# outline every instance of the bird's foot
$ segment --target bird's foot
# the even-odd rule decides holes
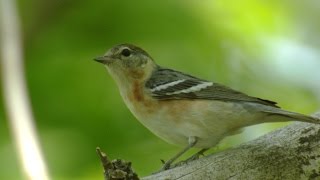
[[[204,151],[200,150],[202,151],[200,151],[193,155],[189,158],[185,160],[186,163],[196,160],[200,158],[200,156],[205,156],[204,153]]]
[[[165,161],[161,159],[159,160],[161,161],[163,165],[161,169],[160,170],[153,173],[151,174],[156,174],[166,170],[170,169],[171,167],[172,162],[170,160],[166,161]]]
[[[204,149],[200,151],[188,158],[188,159],[178,162],[173,165],[172,166],[171,168],[180,166],[186,164],[187,164],[195,160],[197,160],[202,156],[204,156],[204,151],[206,151],[206,149]]]

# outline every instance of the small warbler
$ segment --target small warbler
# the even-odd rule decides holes
[[[301,114],[280,109],[275,102],[250,96],[220,84],[201,79],[178,71],[158,66],[147,52],[136,46],[129,44],[122,44],[114,47],[107,51],[103,56],[95,58],[95,60],[105,65],[110,74],[116,82],[124,102],[137,119],[152,132],[169,143],[185,146],[183,150],[164,163],[162,170],[169,169],[172,163],[181,155],[193,147],[201,148],[202,149],[188,160],[196,159],[206,150],[214,146],[225,137],[239,133],[241,128],[256,124],[268,122],[299,121],[314,123],[320,123],[319,119]]]

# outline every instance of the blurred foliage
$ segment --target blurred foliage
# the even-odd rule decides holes
[[[278,39],[285,39],[307,48],[319,58],[320,40],[318,33],[320,29],[318,1],[307,0],[302,2],[285,0],[277,1],[242,0],[238,1],[209,1],[181,0],[173,1],[123,0],[90,1],[60,0],[19,0],[19,10],[22,21],[25,55],[26,77],[38,129],[51,174],[56,179],[102,179],[102,171],[99,160],[95,152],[95,147],[99,146],[112,158],[122,158],[133,162],[133,167],[139,175],[147,175],[161,167],[160,159],[168,159],[180,149],[163,141],[155,136],[135,120],[122,101],[115,84],[102,66],[92,61],[93,58],[102,54],[113,45],[126,42],[136,44],[145,49],[161,65],[185,71],[200,77],[222,83],[252,95],[277,101],[283,108],[304,113],[310,113],[316,110],[320,96],[320,88],[297,81],[288,82],[274,70],[273,61],[267,57],[277,57],[279,53],[267,49],[274,46]],[[0,160],[0,179],[20,179],[18,165],[3,108],[3,104],[0,104]],[[220,150],[254,137],[271,130],[275,125],[259,125],[230,141],[221,145]],[[320,81],[320,75],[309,69],[300,69],[303,75],[311,74]],[[296,74],[288,66],[287,71]],[[265,70],[270,66],[272,71]]]

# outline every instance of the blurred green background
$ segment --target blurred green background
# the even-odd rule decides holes
[[[120,158],[132,161],[133,167],[141,177],[147,175],[161,168],[160,159],[168,159],[181,148],[166,143],[152,134],[137,121],[125,106],[112,79],[101,65],[91,60],[95,57],[101,55],[109,48],[120,43],[133,43],[143,48],[161,65],[187,72],[194,75],[230,86],[254,96],[277,101],[282,108],[307,114],[318,110],[320,97],[320,35],[320,2],[312,0],[301,1],[281,0],[262,1],[256,0],[222,1],[171,0],[157,1],[139,0],[135,1],[123,0],[87,1],[65,0],[18,0],[18,7],[22,23],[26,77],[40,138],[48,164],[50,172],[54,179],[102,179],[102,169],[94,148],[100,146],[111,159]],[[0,96],[0,179],[21,179],[21,175],[9,130],[3,105],[3,97]],[[256,137],[284,124],[277,123],[250,127],[242,134],[224,142],[212,151],[222,150]]]

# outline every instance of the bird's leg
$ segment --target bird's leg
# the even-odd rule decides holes
[[[161,171],[169,169],[171,164],[177,159],[191,148],[197,143],[197,137],[192,136],[188,138],[188,146],[183,149],[183,150],[178,153],[173,157],[164,163],[163,167],[162,167]]]
[[[199,159],[200,156],[204,154],[203,153],[209,149],[210,148],[204,148],[202,149],[187,159],[179,162],[173,165],[172,167],[182,166],[180,165],[182,165],[198,159]]]
[[[210,149],[208,148],[204,148],[202,149],[193,155],[189,158],[184,161],[184,162],[188,162],[199,159],[200,156],[205,154],[203,154],[203,153],[208,150]]]

